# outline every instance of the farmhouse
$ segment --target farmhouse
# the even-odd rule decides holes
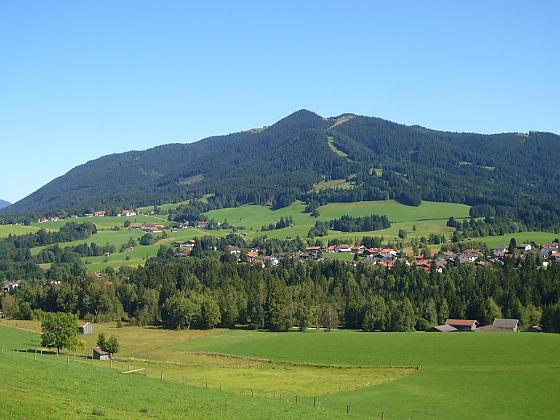
[[[19,281],[3,281],[0,285],[0,290],[7,293],[12,291],[16,289],[20,286],[21,282]]]
[[[457,319],[447,319],[445,323],[447,325],[449,325],[455,328],[460,331],[471,331],[476,329],[478,325],[479,324],[477,320]]]
[[[209,222],[205,221],[200,221],[196,222],[196,227],[202,229],[207,229],[209,224]]]
[[[517,245],[517,249],[523,252],[527,252],[531,250],[532,249],[532,245],[530,244],[524,243],[526,244],[519,244]]]
[[[99,210],[101,211],[96,211],[94,212],[94,216],[99,217],[104,217],[106,214],[106,210]]]
[[[79,324],[77,328],[78,329],[78,333],[86,335],[91,334],[93,334],[93,325],[89,322],[86,322]]]
[[[144,224],[143,227],[143,231],[149,233],[159,233],[162,231],[163,227],[162,225],[154,224]]]
[[[509,248],[504,246],[499,246],[492,249],[492,251],[493,255],[502,257],[509,252]]]
[[[229,254],[234,255],[240,255],[241,253],[241,249],[237,246],[229,245],[227,248]]]
[[[110,358],[110,353],[107,352],[103,350],[98,347],[94,347],[96,348],[92,348],[92,358],[96,360],[109,360]]]

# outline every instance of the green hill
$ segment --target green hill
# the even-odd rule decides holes
[[[63,210],[78,212],[90,209],[116,209],[178,201],[213,193],[208,203],[210,208],[234,207],[243,204],[272,204],[277,209],[298,200],[320,203],[394,199],[407,205],[418,205],[421,200],[461,203],[476,206],[488,204],[483,211],[523,221],[531,229],[554,229],[560,225],[560,137],[549,133],[531,132],[527,134],[510,133],[490,135],[436,131],[417,126],[407,126],[380,119],[347,114],[327,119],[302,109],[267,128],[214,137],[188,144],[172,144],[145,150],[105,156],[77,167],[15,204],[2,210],[2,214],[51,213]],[[339,180],[338,183],[324,184],[330,180]],[[332,184],[333,188],[316,187]]]

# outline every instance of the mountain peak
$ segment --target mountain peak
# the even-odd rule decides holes
[[[297,129],[318,128],[323,127],[327,125],[327,120],[315,113],[311,111],[305,109],[301,109],[293,113],[280,120],[271,126],[275,128],[290,129]]]

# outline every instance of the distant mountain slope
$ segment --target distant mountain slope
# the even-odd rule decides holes
[[[0,209],[1,209],[10,205],[11,205],[11,203],[7,201],[0,199]]]
[[[534,132],[527,134],[512,133],[489,135],[443,132],[416,126],[407,126],[380,119],[346,114],[332,118],[325,118],[306,110],[301,110],[262,130],[255,130],[208,138],[191,144],[172,144],[149,149],[105,156],[75,168],[0,213],[9,214],[58,212],[63,209],[76,211],[146,205],[168,201],[176,201],[209,193],[214,194],[213,205],[219,207],[250,203],[273,203],[279,207],[297,198],[318,202],[351,201],[392,198],[408,204],[416,204],[422,199],[467,203],[471,205],[490,204],[493,212],[524,220],[532,226],[548,227],[560,225],[559,209],[560,191],[560,137],[554,134]],[[354,188],[342,190],[327,189],[316,193],[309,193],[314,183],[324,179],[340,179],[352,175]]]

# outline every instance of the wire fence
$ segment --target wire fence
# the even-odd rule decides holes
[[[0,342],[0,356],[9,351],[16,354],[32,355],[34,360],[39,360],[46,357],[60,359],[67,367],[75,363],[87,364],[101,366],[112,370],[128,377],[130,383],[130,376],[143,377],[151,380],[156,379],[173,383],[179,382],[186,385],[209,389],[222,391],[253,398],[267,399],[290,404],[312,407],[318,410],[336,410],[336,406],[340,407],[337,411],[346,413],[348,415],[357,415],[362,416],[366,415],[361,409],[354,413],[350,401],[344,405],[335,403],[322,396],[299,395],[285,391],[261,390],[248,387],[243,389],[235,388],[228,389],[222,382],[205,379],[196,379],[190,380],[184,375],[180,375],[180,381],[177,380],[177,375],[169,375],[176,380],[170,380],[167,376],[172,369],[167,369],[167,373],[162,369],[150,369],[146,367],[139,367],[129,360],[119,360],[111,359],[107,361],[97,360],[90,356],[70,354],[60,354],[55,351],[40,349],[24,349],[12,348],[8,349]],[[380,418],[384,420],[387,416],[383,410],[379,412],[367,414],[367,418]],[[356,387],[349,388],[339,387],[338,393],[355,391]],[[422,369],[418,365],[415,369]]]

